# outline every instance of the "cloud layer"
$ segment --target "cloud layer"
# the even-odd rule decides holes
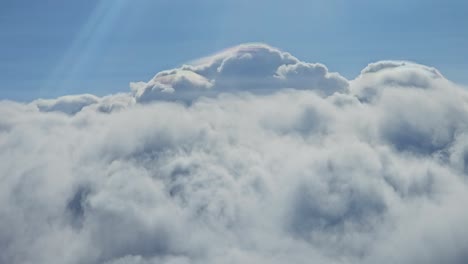
[[[149,82],[133,83],[131,93],[98,97],[91,95],[67,96],[49,100],[37,100],[27,104],[5,101],[0,104],[0,263],[105,263],[109,264],[184,263],[465,263],[468,258],[468,214],[465,209],[468,199],[468,126],[468,91],[444,78],[435,68],[408,62],[386,61],[369,64],[355,80],[347,80],[338,74],[329,72],[324,65],[302,62],[289,54],[262,44],[245,44],[169,71],[160,72]]]

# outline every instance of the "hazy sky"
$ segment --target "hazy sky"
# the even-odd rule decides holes
[[[318,1],[312,0],[267,1],[239,0],[235,1],[217,0],[184,1],[178,0],[84,0],[80,1],[54,0],[31,1],[23,0],[0,0],[0,81],[0,99],[31,100],[40,97],[45,98],[68,94],[87,93],[101,95],[128,90],[128,83],[134,81],[148,81],[157,72],[244,42],[264,42],[290,52],[302,60],[323,63],[332,71],[339,72],[348,78],[354,78],[368,63],[384,59],[400,59],[411,60],[438,68],[447,78],[460,83],[468,84],[468,17],[466,13],[468,2],[461,0],[440,1],[436,0],[393,1],[347,0]]]

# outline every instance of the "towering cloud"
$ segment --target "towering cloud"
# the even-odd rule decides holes
[[[337,73],[329,73],[327,68],[321,64],[317,64],[301,62],[290,54],[263,44],[245,44],[228,49],[209,57],[198,60],[189,65],[185,65],[179,68],[158,73],[149,83],[134,84],[134,90],[137,101],[146,102],[158,99],[168,99],[191,100],[199,96],[212,96],[221,92],[246,91],[253,93],[262,93],[275,91],[281,88],[308,89],[318,91],[325,95],[330,95],[336,92],[344,92],[348,86],[348,81]]]
[[[91,95],[67,96],[49,100],[37,100],[27,104],[5,101],[0,103],[0,263],[105,263],[109,264],[198,263],[465,263],[468,258],[468,214],[465,209],[468,199],[468,126],[468,91],[444,78],[436,69],[408,62],[387,61],[370,64],[353,80],[349,81],[320,64],[302,62],[289,54],[262,44],[239,46],[175,69],[159,73],[149,82],[133,83],[131,93],[98,97]]]

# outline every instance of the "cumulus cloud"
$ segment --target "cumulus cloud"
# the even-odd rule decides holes
[[[54,99],[39,99],[35,100],[29,104],[31,107],[36,108],[41,112],[58,112],[73,115],[79,112],[90,109],[97,110],[101,112],[109,112],[125,108],[135,103],[135,99],[127,94],[118,94],[107,96],[101,98],[90,94],[80,94],[78,95],[72,95],[64,96]]]
[[[405,61],[379,61],[381,62],[372,63],[367,66],[356,79],[352,81],[352,88],[351,88],[356,95],[363,100],[371,100],[376,96],[377,96],[387,87],[414,88],[419,88],[423,89],[432,87],[442,83],[442,86],[448,86],[443,82],[448,82],[437,69],[411,62]]]
[[[282,88],[307,89],[318,91],[324,95],[330,95],[336,92],[343,92],[349,87],[346,79],[337,73],[330,73],[324,65],[316,63],[308,63],[302,62],[290,54],[263,44],[244,44],[226,50],[217,54],[195,61],[188,65],[183,65],[182,67],[158,73],[154,78],[147,83],[133,84],[136,101],[145,102],[161,99],[191,100],[200,96],[212,96],[222,92],[245,91],[256,93],[272,92]]]
[[[36,106],[40,111],[45,112],[62,112],[70,115],[75,114],[80,111],[84,108],[91,105],[96,104],[100,101],[98,97],[90,94],[84,94],[80,95],[75,95],[63,96],[56,99],[39,99],[32,102],[31,104]]]
[[[150,82],[132,83],[132,92],[101,97],[81,95],[34,101],[28,104],[0,101],[0,263],[104,263],[108,264],[201,263],[466,263],[468,238],[466,205],[468,201],[468,128],[464,121],[468,119],[468,91],[444,78],[436,69],[414,63],[388,61],[371,64],[355,79],[348,81],[319,64],[302,63],[289,54],[267,46],[251,44],[233,48],[174,70],[159,73]]]

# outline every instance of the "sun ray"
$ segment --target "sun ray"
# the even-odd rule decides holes
[[[94,55],[98,54],[102,49],[106,38],[112,30],[115,24],[114,22],[118,19],[125,7],[130,2],[123,0],[117,0],[109,1],[107,0],[97,1],[95,7],[67,50],[51,72],[46,82],[40,89],[40,94],[48,94],[61,95],[68,92],[73,89],[77,89],[80,84],[75,83],[77,79],[82,79],[80,75],[90,62]]]

